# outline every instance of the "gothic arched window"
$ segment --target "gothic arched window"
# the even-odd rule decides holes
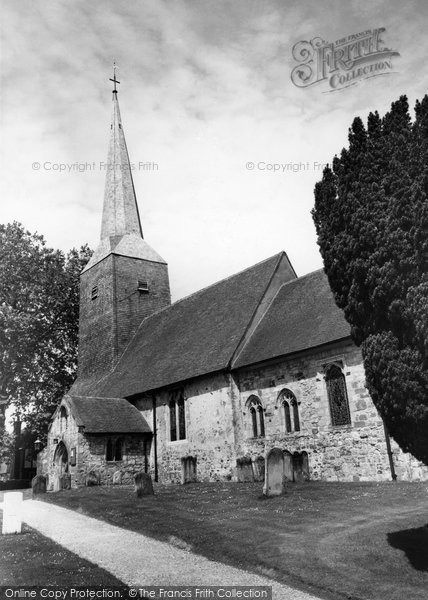
[[[349,405],[345,377],[341,369],[338,365],[334,364],[327,368],[325,377],[331,417],[332,425],[338,425],[338,426],[351,424]]]
[[[286,433],[296,432],[300,431],[300,421],[298,404],[295,395],[289,389],[285,389],[280,392],[278,397],[281,407],[283,415],[283,419],[284,427]]]
[[[250,396],[246,403],[249,410],[250,415],[251,419],[251,428],[253,437],[264,437],[265,435],[264,411],[260,399],[256,396]]]
[[[170,425],[170,441],[174,441],[186,439],[186,429],[185,406],[185,402],[183,390],[179,390],[174,392],[173,392],[169,401]]]

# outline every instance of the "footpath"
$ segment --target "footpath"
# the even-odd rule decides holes
[[[25,500],[23,504],[23,521],[47,537],[83,558],[92,562],[108,571],[126,585],[138,588],[150,586],[272,586],[274,600],[319,600],[318,597],[294,589],[267,578],[224,564],[210,560],[204,557],[143,535],[111,525],[107,523],[55,505],[33,500]]]

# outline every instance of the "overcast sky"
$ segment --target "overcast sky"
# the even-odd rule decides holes
[[[65,250],[87,242],[95,248],[99,238],[105,174],[99,164],[106,160],[110,122],[112,61],[118,62],[119,99],[131,162],[135,165],[134,179],[145,238],[168,262],[174,300],[285,249],[299,276],[322,266],[310,213],[313,203],[313,188],[322,173],[313,163],[327,163],[346,144],[348,128],[356,114],[365,118],[372,109],[383,114],[402,93],[407,94],[412,105],[427,92],[428,72],[426,66],[428,3],[424,0],[372,0],[368,2],[267,0],[180,0],[105,0],[101,1],[3,0],[1,42],[1,155],[2,177],[1,222],[20,220],[30,231],[42,233],[50,245]],[[319,37],[332,42],[348,35],[384,26],[384,44],[401,54],[393,59],[393,74],[372,78],[333,93],[325,83],[303,88],[294,86],[289,75],[296,64],[290,53],[295,42]],[[309,163],[309,168],[274,173],[257,167],[258,163]],[[56,166],[76,163],[92,165],[90,169],[57,172]],[[156,162],[158,169],[144,170],[138,163]],[[247,162],[254,162],[257,168],[248,171]]]

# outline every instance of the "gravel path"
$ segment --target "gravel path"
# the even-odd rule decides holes
[[[127,585],[139,587],[143,586],[193,585],[197,586],[218,585],[272,586],[274,600],[319,600],[319,598],[278,583],[274,581],[221,563],[215,562],[198,555],[132,531],[126,530],[64,508],[38,501],[28,500],[23,503],[23,519],[27,524],[79,556],[92,562],[105,569]]]

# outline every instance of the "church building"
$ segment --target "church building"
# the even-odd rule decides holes
[[[337,481],[387,480],[393,478],[408,480],[428,479],[428,469],[391,441],[366,388],[361,354],[350,338],[350,329],[334,299],[323,269],[298,277],[284,251],[171,304],[167,262],[144,240],[118,101],[117,89],[113,90],[113,106],[100,242],[81,275],[78,370],[76,380],[51,419],[46,449],[39,454],[38,473],[48,476],[48,490],[87,485],[132,483],[136,472],[145,471],[161,483],[184,483],[194,481],[263,481],[265,455],[272,447],[284,452],[284,477],[290,481],[307,479]]]

